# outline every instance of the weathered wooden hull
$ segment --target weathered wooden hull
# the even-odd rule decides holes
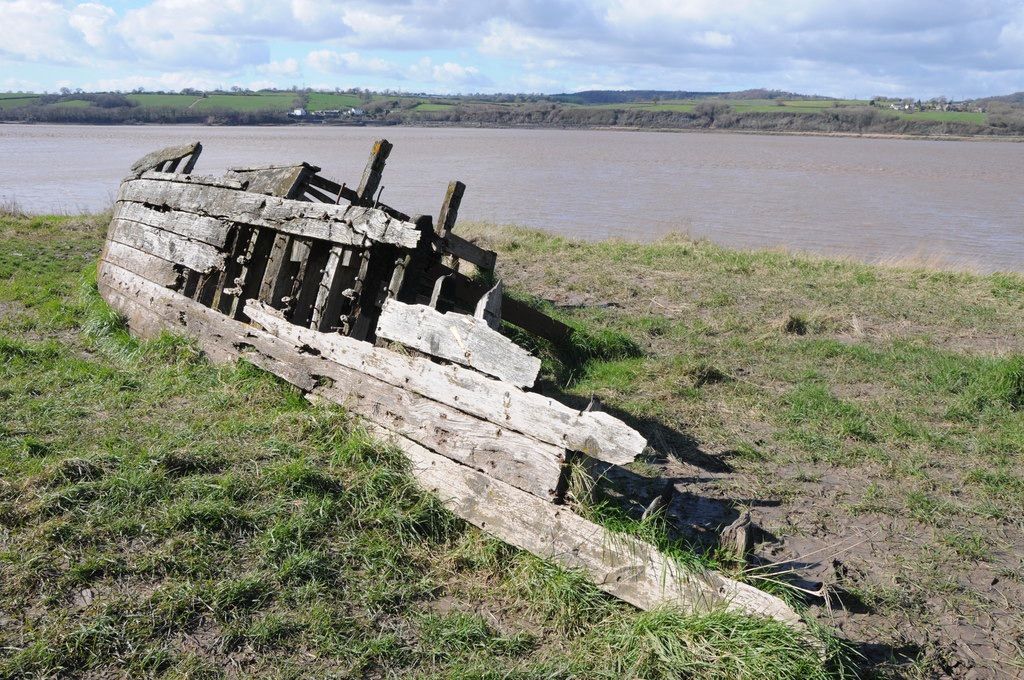
[[[204,179],[160,170],[195,163],[181,147],[137,164],[122,186],[98,271],[98,286],[103,297],[126,318],[131,330],[143,338],[170,331],[194,337],[213,362],[247,360],[301,388],[309,397],[340,404],[407,453],[414,476],[461,517],[509,543],[568,567],[583,569],[604,590],[644,609],[669,603],[697,610],[718,607],[768,616],[798,627],[800,618],[779,599],[715,573],[689,574],[643,541],[609,532],[559,504],[565,483],[567,454],[577,451],[618,465],[629,462],[646,447],[644,437],[608,413],[577,410],[530,390],[540,362],[494,330],[501,313],[501,287],[479,301],[453,299],[450,311],[440,311],[442,285],[411,279],[443,266],[457,205],[444,204],[441,234],[421,218],[411,220],[389,208],[366,203],[363,189],[352,191],[317,176],[312,166],[239,170],[229,179]],[[345,206],[293,198],[307,190],[354,200]],[[363,179],[369,186],[383,167],[378,144]],[[406,346],[405,352],[374,344],[377,336]],[[249,183],[282,194],[274,196],[249,190]],[[534,332],[558,330],[552,319]],[[457,265],[442,276],[457,281]]]

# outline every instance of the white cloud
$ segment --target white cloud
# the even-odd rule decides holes
[[[301,71],[299,61],[294,58],[287,58],[280,61],[273,61],[256,67],[257,72],[267,75],[285,77],[295,77],[300,75]]]
[[[318,50],[307,54],[306,63],[311,67],[322,72],[341,74],[384,74],[397,77],[401,74],[399,67],[392,63],[380,58],[366,58],[356,52],[340,52],[329,50]]]
[[[944,94],[959,96],[1020,89],[1024,80],[1024,0],[977,0],[936,5],[933,0],[555,0],[444,0],[143,0],[127,10],[108,0],[0,0],[0,56],[17,63],[46,64],[70,73],[23,76],[37,81],[74,80],[91,71],[96,81],[123,80],[140,71],[145,78],[192,73],[195,80],[246,82],[255,79],[292,84],[309,68],[328,76],[374,76],[386,87],[407,83],[449,91],[472,89],[559,88],[564,84],[614,84],[618,87],[682,89],[726,89],[765,86],[826,93],[871,95],[873,90],[919,95]]]
[[[483,75],[477,67],[467,66],[452,62],[445,62],[437,65],[428,57],[424,57],[410,67],[408,72],[410,79],[425,83],[435,84],[443,92],[458,91],[460,87],[478,87],[490,85],[492,81],[487,76]]]

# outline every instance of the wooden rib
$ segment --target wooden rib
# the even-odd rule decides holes
[[[324,275],[325,267],[329,258],[331,245],[321,242],[316,242],[310,245],[310,250],[302,274],[301,284],[298,289],[294,307],[290,319],[294,323],[305,326],[309,325]]]
[[[540,370],[541,360],[490,327],[485,320],[454,312],[442,313],[425,305],[410,305],[394,300],[386,300],[378,320],[376,333],[379,337],[398,342],[425,353],[470,367],[519,387],[532,386]]]
[[[448,186],[435,228],[437,235],[443,238],[447,237],[453,230],[457,218],[458,212],[465,189],[465,184],[459,181],[451,181]]]
[[[256,298],[259,296],[271,252],[277,236],[272,230],[262,229],[254,229],[249,249],[246,254],[246,261],[236,283],[240,290],[239,294],[234,298],[230,312],[230,316],[235,319],[244,319],[244,300]]]
[[[603,412],[580,412],[544,395],[523,391],[515,386],[454,364],[445,365],[421,361],[344,336],[301,328],[287,322],[273,309],[257,301],[247,301],[245,314],[268,332],[299,346],[307,345],[333,361],[461,410],[498,425],[522,432],[554,445],[585,453],[595,458],[617,464],[629,463],[646,447],[646,441],[640,434],[615,417]]]
[[[288,199],[206,185],[148,179],[137,179],[122,182],[117,200],[168,207],[175,210],[215,217],[228,221],[270,228],[306,238],[313,238],[343,245],[362,245],[366,240],[412,248],[420,242],[421,234],[414,223],[394,219],[383,210],[362,206],[345,206]]]
[[[286,294],[285,291],[290,290],[290,283],[287,279],[289,272],[289,258],[292,237],[286,234],[277,233],[274,238],[261,282],[258,297],[259,301],[275,307],[279,307],[281,297]]]
[[[379,187],[386,161],[392,149],[393,145],[385,139],[379,139],[374,142],[358,188],[356,192],[361,203],[367,203],[372,200],[374,195]]]

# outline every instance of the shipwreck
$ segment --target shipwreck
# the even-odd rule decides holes
[[[419,484],[437,495],[452,512],[499,539],[568,568],[583,570],[600,589],[643,609],[669,604],[697,611],[722,607],[802,626],[797,613],[775,596],[715,572],[689,572],[646,542],[607,530],[575,513],[564,501],[568,458],[583,455],[618,465],[629,463],[647,447],[644,437],[619,419],[597,409],[576,409],[532,389],[542,362],[500,332],[503,322],[557,343],[573,332],[566,325],[505,294],[494,278],[496,256],[453,232],[465,185],[449,183],[438,217],[410,216],[380,202],[381,177],[392,145],[381,139],[374,144],[362,177],[355,189],[327,178],[312,164],[238,167],[217,178],[192,174],[202,148],[198,142],[157,151],[137,161],[120,186],[98,271],[99,292],[126,320],[132,332],[145,338],[167,331],[192,336],[212,361],[246,360],[297,386],[311,398],[336,402],[361,419],[372,433],[402,449]]]

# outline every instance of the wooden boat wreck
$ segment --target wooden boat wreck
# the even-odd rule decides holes
[[[99,291],[140,337],[151,337],[167,331],[191,335],[214,362],[244,359],[300,387],[310,398],[334,401],[363,419],[371,431],[398,446],[408,457],[413,475],[459,516],[504,541],[569,568],[582,569],[602,590],[644,609],[672,603],[695,611],[721,607],[803,626],[793,610],[776,597],[714,572],[689,573],[646,542],[607,530],[575,513],[563,502],[568,456],[581,454],[621,466],[645,450],[645,438],[614,416],[597,410],[580,411],[532,390],[541,362],[498,331],[502,321],[558,343],[572,331],[563,324],[503,294],[501,286],[482,283],[493,276],[496,256],[452,233],[464,187],[459,181],[450,183],[436,224],[430,216],[411,217],[379,202],[381,176],[392,145],[383,140],[375,142],[363,176],[355,189],[323,177],[312,164],[235,168],[219,179],[192,174],[202,147],[198,142],[151,153],[136,163],[120,187],[98,272]],[[484,275],[471,277],[464,272],[467,262]]]

